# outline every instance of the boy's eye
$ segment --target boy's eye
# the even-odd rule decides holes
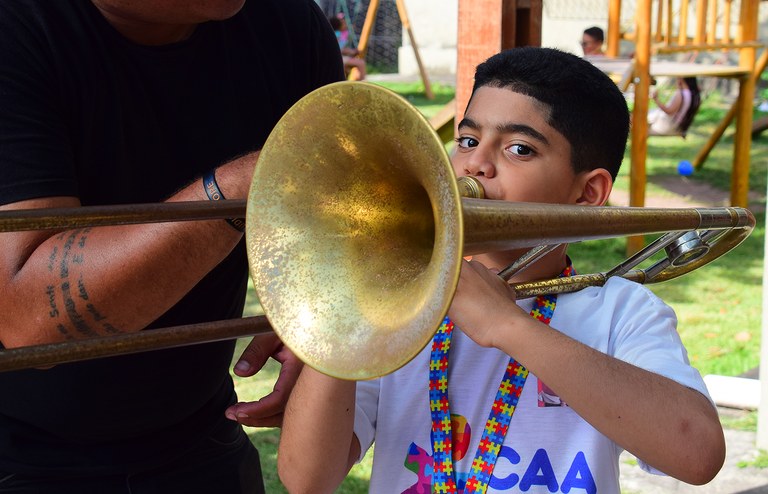
[[[507,148],[510,152],[519,156],[529,156],[533,154],[533,150],[529,147],[525,145],[521,144],[513,144]]]
[[[466,148],[475,147],[478,145],[478,141],[476,139],[469,137],[460,137],[456,139],[457,145],[462,148]]]

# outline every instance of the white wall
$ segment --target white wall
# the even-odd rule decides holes
[[[428,74],[433,75],[456,74],[456,51],[458,0],[405,0],[406,9],[417,48],[422,62]],[[399,67],[399,73],[406,75],[418,75],[419,71],[414,52],[408,34],[404,28],[403,33],[403,45],[398,51]]]

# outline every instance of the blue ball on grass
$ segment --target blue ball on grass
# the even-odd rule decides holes
[[[681,176],[688,176],[692,174],[694,170],[693,164],[687,160],[681,160],[678,164],[677,168],[678,172]]]

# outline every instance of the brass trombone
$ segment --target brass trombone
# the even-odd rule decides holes
[[[498,250],[534,248],[502,275],[508,277],[538,259],[554,245],[632,235],[665,233],[641,252],[605,273],[577,276],[568,281],[550,280],[514,285],[518,297],[574,291],[603,284],[610,276],[622,276],[644,284],[672,279],[708,263],[741,243],[752,231],[755,221],[749,210],[734,207],[674,209],[595,207],[503,202],[483,199],[482,186],[470,179],[456,180],[443,144],[420,112],[393,92],[368,83],[342,82],[319,88],[296,103],[273,129],[260,155],[247,202],[169,204],[129,207],[78,208],[76,221],[68,212],[15,211],[0,215],[0,230],[71,227],[97,224],[206,219],[242,216],[245,208],[247,249],[251,277],[266,317],[141,332],[133,334],[0,351],[0,371],[251,335],[272,329],[307,364],[330,375],[348,379],[366,379],[388,374],[411,360],[431,338],[446,313],[456,287],[462,256]],[[663,249],[668,256],[646,270],[632,269]],[[69,356],[77,348],[76,358]]]

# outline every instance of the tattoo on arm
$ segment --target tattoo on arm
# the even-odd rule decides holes
[[[82,335],[90,337],[105,333],[118,333],[122,332],[107,321],[107,317],[102,314],[89,299],[88,291],[82,273],[78,277],[75,288],[73,276],[78,269],[71,271],[76,265],[83,266],[85,257],[84,250],[89,229],[75,230],[67,235],[62,234],[58,238],[63,241],[60,258],[58,246],[54,246],[49,257],[49,271],[53,270],[58,257],[60,284],[60,293],[64,310],[69,320],[69,324],[59,323],[57,327],[59,332],[68,339],[74,338],[67,327],[72,327]],[[54,285],[49,285],[46,289],[50,306],[50,317],[54,318],[60,316],[56,301],[56,294]],[[87,320],[83,313],[78,309],[79,300],[86,301],[85,312],[90,316]],[[88,319],[96,323],[95,328]]]
[[[58,247],[54,246],[49,257],[48,270],[51,272],[53,272],[57,254],[58,252]]]
[[[59,314],[56,304],[54,286],[49,284],[46,289],[46,293],[49,298],[50,309],[49,314],[51,318],[56,318]]]

